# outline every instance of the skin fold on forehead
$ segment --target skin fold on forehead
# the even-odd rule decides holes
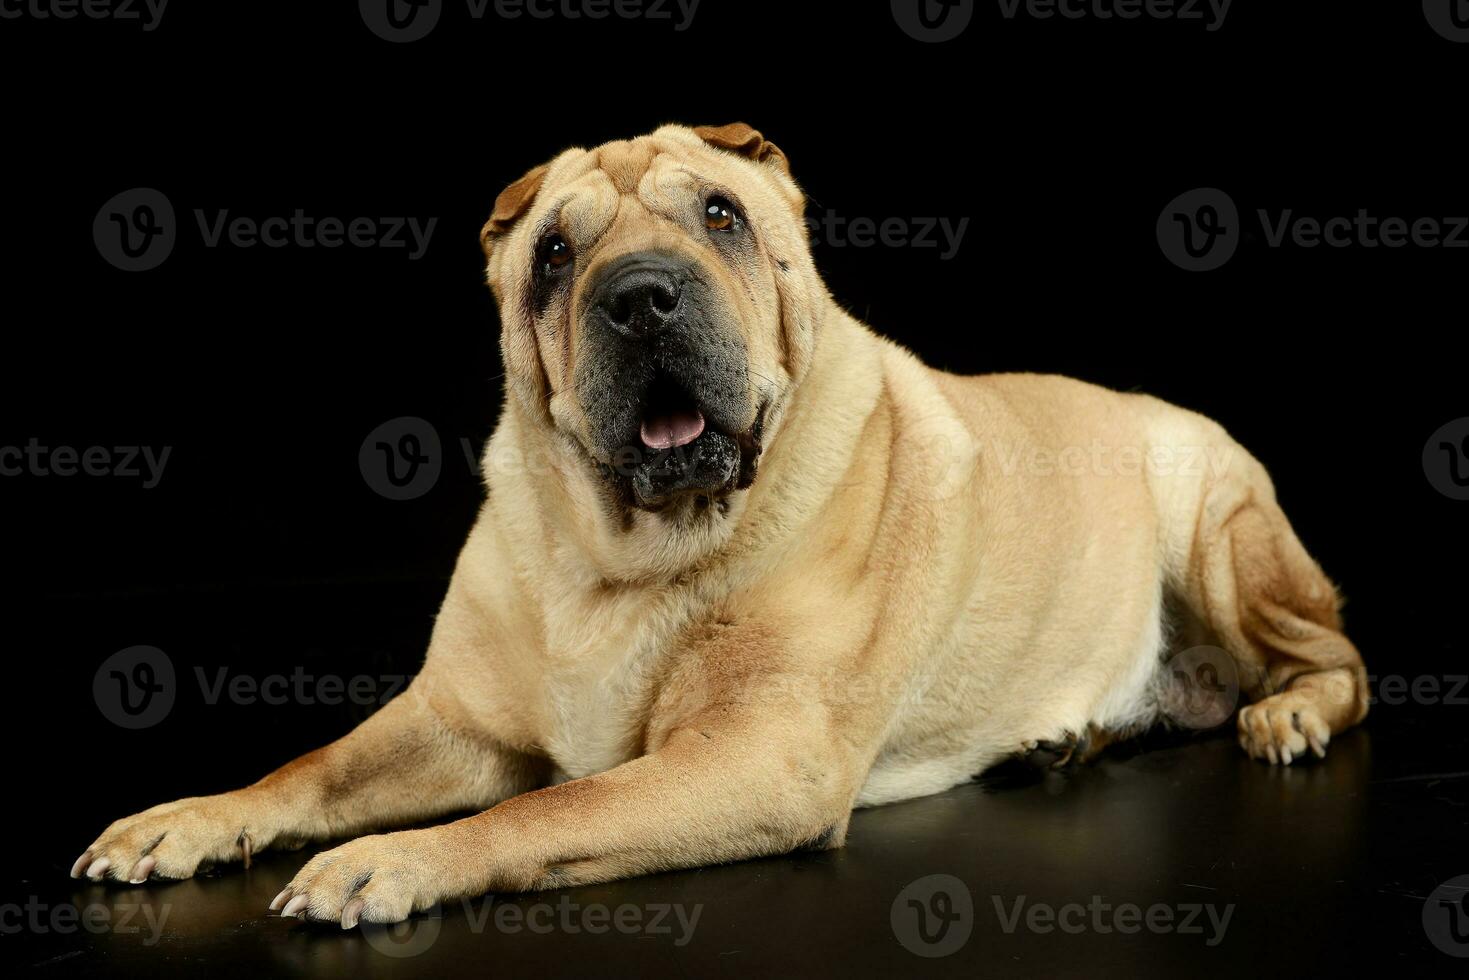
[[[788,262],[805,251],[804,194],[790,174],[784,156],[769,143],[759,143],[756,159],[741,155],[744,148],[729,149],[728,132],[759,138],[757,132],[740,126],[695,130],[673,124],[636,139],[614,141],[592,149],[570,148],[516,182],[502,196],[484,235],[490,283],[498,297],[528,281],[522,255],[547,229],[548,219],[565,209],[567,225],[561,229],[577,248],[595,241],[610,226],[625,198],[634,199],[652,214],[678,224],[693,197],[704,186],[730,191],[759,226],[761,240],[769,254]]]
[[[715,188],[737,196],[749,209],[764,211],[774,203],[762,191],[759,172],[726,153],[697,142],[692,146],[678,140],[654,136],[564,154],[552,164],[526,224],[535,236],[545,229],[548,217],[559,217],[559,230],[578,251],[595,245],[623,212],[630,220],[650,216],[669,222],[668,233],[687,236],[691,206],[700,194]],[[642,213],[629,206],[634,201]]]
[[[607,143],[592,149],[574,149],[561,154],[549,166],[542,189],[542,196],[555,193],[591,172],[598,170],[618,194],[646,194],[651,178],[656,181],[681,170],[697,182],[699,178],[713,183],[739,187],[744,194],[754,193],[762,207],[780,204],[795,210],[803,205],[803,195],[783,164],[776,166],[752,160],[710,144],[686,127],[667,126],[650,135]]]

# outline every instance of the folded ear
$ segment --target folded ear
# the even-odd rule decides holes
[[[542,165],[533,169],[503,190],[497,198],[491,216],[481,231],[481,244],[488,258],[493,238],[508,231],[513,225],[529,208],[536,198],[548,170],[548,165]]]
[[[694,133],[707,143],[718,148],[734,152],[756,162],[771,164],[790,176],[789,160],[778,146],[764,139],[761,133],[745,123],[733,123],[717,127],[704,126],[694,127]]]

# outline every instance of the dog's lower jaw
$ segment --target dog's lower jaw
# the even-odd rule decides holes
[[[761,401],[752,426],[734,435],[716,428],[706,432],[690,445],[660,453],[632,474],[631,485],[639,507],[654,512],[660,511],[680,496],[691,496],[694,512],[699,513],[712,506],[721,513],[728,512],[728,494],[749,489],[755,481],[764,447],[764,433],[769,401]]]
[[[658,511],[681,498],[721,495],[735,488],[740,472],[740,450],[736,441],[718,431],[708,431],[688,445],[666,450],[652,451],[649,457],[631,470],[629,479],[634,501],[642,510]]]
[[[618,509],[662,515],[680,520],[712,514],[720,517],[730,512],[730,495],[749,489],[754,483],[763,451],[762,436],[764,413],[763,407],[753,428],[733,437],[718,429],[709,429],[688,445],[656,450],[645,446],[616,453],[613,463],[588,450],[587,454]]]

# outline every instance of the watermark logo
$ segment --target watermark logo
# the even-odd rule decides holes
[[[1224,265],[1233,257],[1241,238],[1238,210],[1229,195],[1215,188],[1200,188],[1179,195],[1164,208],[1158,219],[1156,229],[1158,242],[1165,257],[1175,265],[1188,271],[1198,272],[1211,271]]]
[[[152,646],[135,646],[120,651],[107,658],[98,669],[93,680],[94,701],[105,718],[124,729],[137,730],[148,728],[161,722],[170,712],[176,699],[177,689],[174,669],[171,659],[162,651]]]
[[[916,880],[903,889],[894,900],[890,913],[890,922],[894,935],[903,947],[916,955],[927,958],[937,958],[950,955],[962,948],[969,940],[974,924],[974,911],[972,895],[963,881],[949,874],[934,874]]]
[[[926,43],[943,43],[959,37],[968,27],[973,17],[975,0],[891,0],[892,14],[897,24],[913,39]]]
[[[429,422],[417,417],[400,417],[384,423],[369,433],[361,445],[358,456],[359,468],[366,483],[373,491],[390,500],[403,501],[417,499],[430,491],[437,483],[443,469],[443,454],[438,432]]]
[[[177,224],[173,207],[166,195],[156,189],[139,187],[121,192],[104,203],[94,219],[93,228],[94,241],[100,255],[116,268],[130,272],[148,271],[162,264],[172,252],[177,239]]]
[[[1423,927],[1430,942],[1439,950],[1447,955],[1459,958],[1469,958],[1469,875],[1463,875],[1441,884],[1429,897],[1425,903],[1422,914]]]
[[[409,958],[422,954],[434,945],[442,929],[443,912],[441,905],[436,904],[428,910],[407,920],[390,924],[384,924],[362,921],[359,927],[364,938],[373,949],[386,956],[397,959]]]
[[[364,24],[381,39],[394,43],[406,43],[421,40],[434,30],[442,14],[444,0],[359,0],[359,9]]]
[[[1448,40],[1460,43],[1469,42],[1469,0],[1423,0],[1423,7],[1425,18],[1434,31]]]
[[[1422,465],[1429,483],[1444,496],[1457,500],[1469,500],[1469,417],[1463,417],[1447,423],[1434,432],[1425,444],[1422,455]]]
[[[1217,647],[1204,645],[1186,649],[1175,654],[1165,664],[1161,680],[1165,686],[1160,705],[1166,718],[1176,726],[1193,730],[1207,730],[1221,726],[1232,717],[1240,699],[1240,681],[1236,660],[1226,651]]]

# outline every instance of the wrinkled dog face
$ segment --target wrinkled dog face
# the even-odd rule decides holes
[[[649,137],[564,154],[505,190],[484,233],[490,280],[500,304],[507,372],[526,407],[577,443],[613,495],[625,505],[655,512],[679,503],[704,509],[754,481],[772,407],[797,379],[810,338],[799,333],[808,318],[810,271],[800,193],[786,171],[783,154],[748,127],[737,125],[711,131],[666,127]]]

